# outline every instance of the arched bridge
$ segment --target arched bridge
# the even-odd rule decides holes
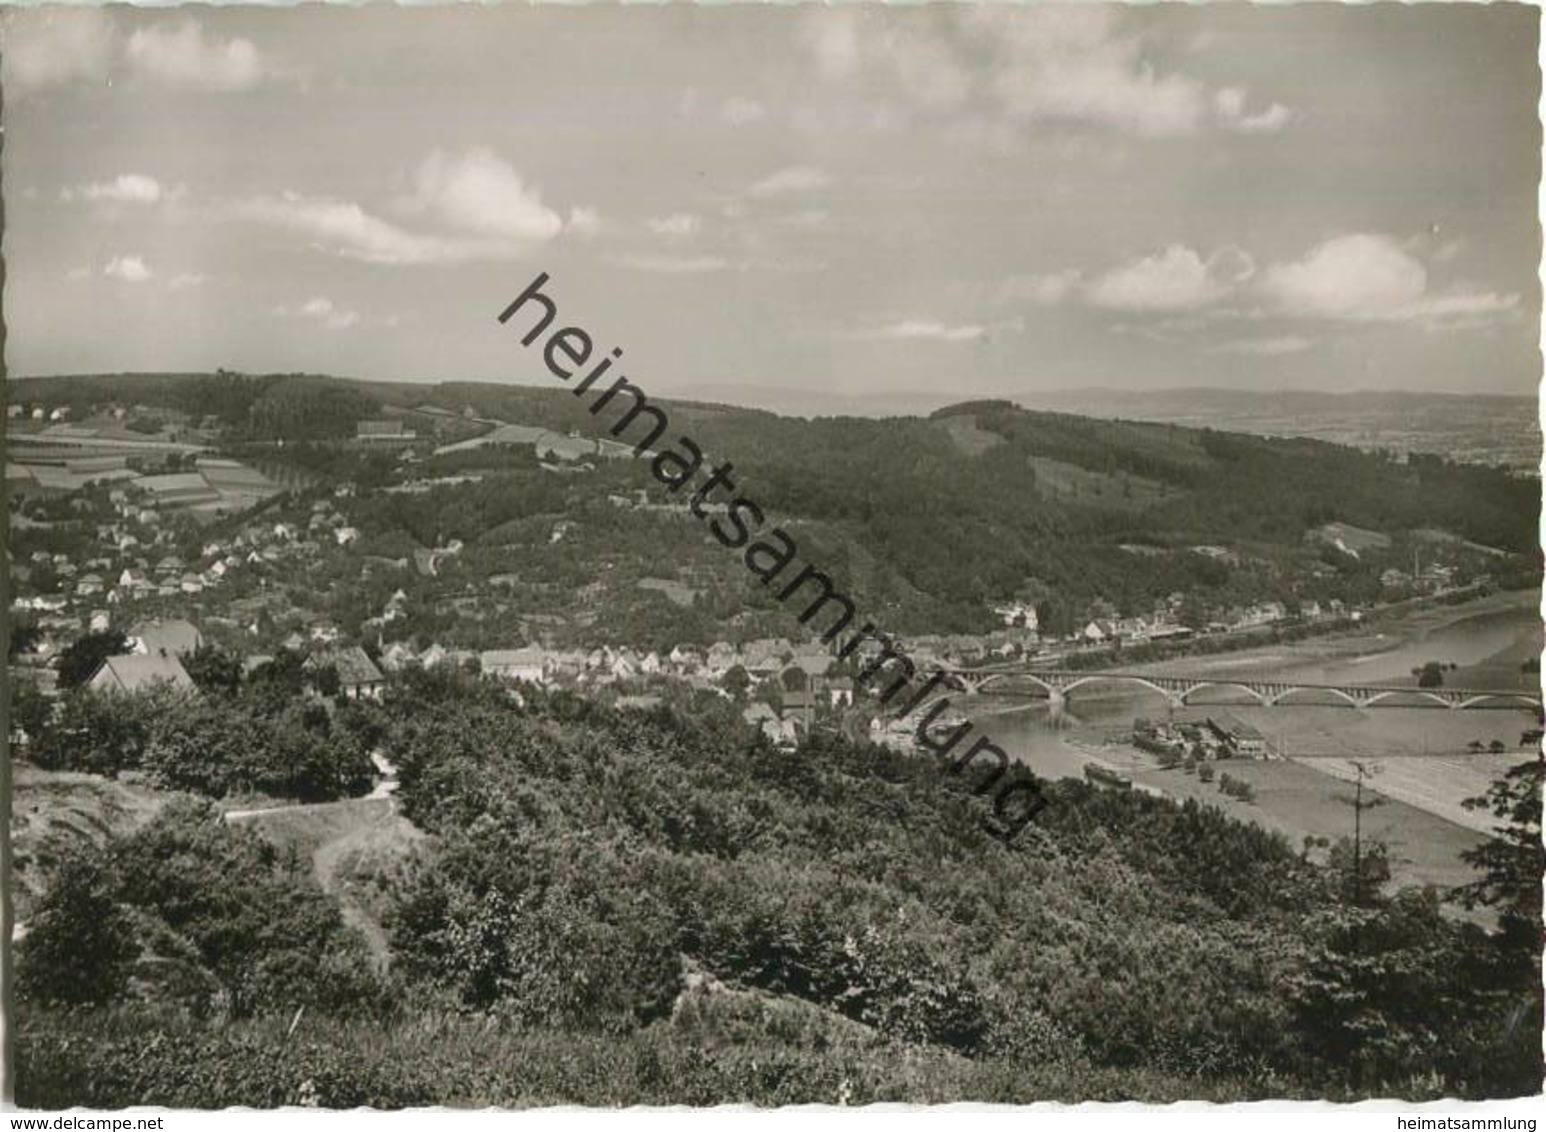
[[[1230,677],[1148,674],[1114,671],[1072,671],[1049,669],[999,668],[943,670],[952,684],[971,695],[1013,681],[1044,688],[1050,700],[1061,702],[1081,687],[1096,684],[1124,683],[1144,687],[1166,697],[1174,706],[1188,705],[1192,697],[1207,690],[1228,690],[1246,693],[1262,706],[1322,706],[1339,702],[1355,708],[1420,706],[1425,703],[1452,709],[1495,708],[1526,708],[1541,711],[1542,699],[1538,693],[1519,689],[1480,689],[1350,684],[1319,684]]]

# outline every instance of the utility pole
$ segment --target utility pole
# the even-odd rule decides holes
[[[1362,798],[1363,786],[1366,778],[1372,777],[1374,772],[1359,761],[1352,761],[1356,771],[1354,807],[1355,813],[1355,826],[1353,856],[1353,889],[1355,905],[1362,906],[1364,900],[1363,885],[1361,835],[1361,816],[1363,811],[1382,804],[1383,799],[1376,798],[1365,804]]]

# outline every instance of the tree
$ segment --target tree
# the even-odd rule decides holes
[[[12,690],[10,721],[13,732],[19,731],[26,736],[29,742],[36,743],[50,720],[52,709],[51,701],[31,679],[12,679]]]
[[[10,658],[14,658],[31,650],[42,633],[33,618],[16,618],[10,626],[9,651]]]
[[[242,663],[238,658],[214,644],[203,644],[191,654],[184,658],[183,665],[195,685],[202,691],[232,693],[239,688],[242,678]]]
[[[743,698],[751,685],[752,679],[744,666],[737,664],[730,667],[725,673],[722,682],[724,689],[737,699]]]
[[[1469,907],[1496,908],[1504,937],[1532,957],[1538,971],[1542,936],[1542,878],[1546,865],[1546,849],[1541,845],[1543,758],[1539,757],[1511,767],[1484,795],[1464,800],[1465,809],[1489,809],[1501,822],[1490,841],[1462,853],[1462,858],[1482,873],[1481,878],[1456,890],[1456,895]]]
[[[101,863],[92,857],[65,857],[30,923],[20,950],[17,990],[21,999],[39,1002],[72,1003],[105,1003],[120,996],[138,949],[130,923],[114,901],[111,880]]]
[[[59,686],[63,689],[72,689],[86,682],[108,657],[125,654],[128,650],[128,642],[123,633],[109,630],[89,633],[78,639],[62,652],[57,669]]]

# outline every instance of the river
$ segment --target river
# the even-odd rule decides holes
[[[1513,708],[1458,710],[1436,707],[1259,706],[1245,694],[1216,689],[1206,693],[1208,702],[1172,711],[1164,696],[1124,684],[1078,688],[1060,709],[1038,699],[985,695],[957,703],[992,740],[1044,778],[1081,777],[1092,760],[1121,771],[1142,786],[1176,797],[1195,797],[1231,808],[1241,817],[1283,832],[1297,842],[1305,835],[1337,838],[1350,830],[1351,810],[1344,797],[1358,761],[1371,775],[1376,794],[1392,804],[1368,821],[1394,842],[1406,843],[1405,880],[1457,882],[1453,854],[1492,828],[1491,815],[1463,808],[1462,800],[1482,793],[1503,770],[1523,759],[1522,732],[1537,725],[1534,712]],[[1182,658],[1134,668],[1179,675],[1237,676],[1305,683],[1415,684],[1411,671],[1430,661],[1459,666],[1444,674],[1447,686],[1486,689],[1539,688],[1538,675],[1520,670],[1524,659],[1541,655],[1542,633],[1537,594],[1500,594],[1469,605],[1421,611],[1370,629],[1226,654]],[[1217,767],[1256,784],[1259,800],[1253,804],[1231,802],[1180,769],[1166,771],[1128,742],[1135,717],[1235,719],[1260,730],[1278,758],[1264,762],[1229,761]],[[1476,752],[1496,742],[1503,744],[1505,753]]]

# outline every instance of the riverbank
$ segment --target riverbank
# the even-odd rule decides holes
[[[1266,666],[1289,671],[1299,667],[1323,666],[1339,662],[1362,664],[1404,648],[1418,645],[1429,638],[1477,621],[1518,617],[1523,624],[1525,613],[1534,612],[1538,622],[1541,596],[1538,590],[1497,592],[1460,605],[1428,607],[1377,619],[1359,627],[1293,641],[1255,645],[1228,653],[1182,657],[1121,667],[1139,673],[1184,671],[1213,674],[1235,670],[1245,675]],[[1515,647],[1510,651],[1522,659],[1528,651]]]
[[[1173,708],[1154,692],[1120,684],[1083,687],[1060,706],[1035,698],[984,695],[956,701],[1017,759],[1043,778],[1082,778],[1090,762],[1130,777],[1135,785],[1181,800],[1192,798],[1283,835],[1297,848],[1308,837],[1335,841],[1352,833],[1351,784],[1357,762],[1376,771],[1365,793],[1379,804],[1365,815],[1367,833],[1391,848],[1394,884],[1463,884],[1471,875],[1458,855],[1491,833],[1492,815],[1463,808],[1464,799],[1482,794],[1503,771],[1527,757],[1522,734],[1536,725],[1532,713],[1516,709],[1454,711],[1440,707],[1381,707],[1361,711],[1339,704],[1262,708],[1247,695],[1223,690],[1185,711],[1189,716],[1225,713],[1258,729],[1278,758],[1219,762],[1214,768],[1251,783],[1257,797],[1244,804],[1179,768],[1167,770],[1128,741],[1135,717],[1166,717]],[[1462,606],[1412,610],[1397,618],[1335,634],[1221,654],[1122,667],[1127,671],[1402,685],[1415,683],[1411,669],[1431,660],[1459,665],[1444,676],[1451,687],[1530,687],[1540,678],[1519,666],[1542,647],[1537,592],[1497,593]]]

